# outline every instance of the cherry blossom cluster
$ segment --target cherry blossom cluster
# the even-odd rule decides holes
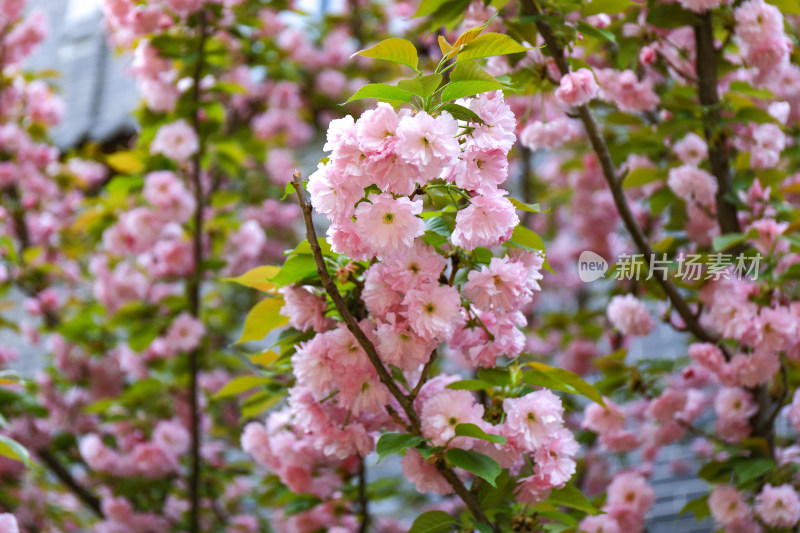
[[[507,241],[520,220],[500,186],[508,177],[508,153],[515,139],[515,117],[498,91],[462,102],[482,120],[471,123],[457,120],[446,111],[433,115],[425,111],[395,110],[387,104],[379,104],[356,119],[348,117],[331,122],[325,148],[332,153],[307,181],[313,207],[329,219],[328,240],[333,252],[367,264],[358,294],[367,313],[358,323],[376,348],[381,362],[403,372],[403,383],[415,383],[445,344],[445,353],[467,368],[496,366],[500,357],[514,358],[524,350],[524,337],[518,328],[526,323],[523,312],[539,289],[543,256],[519,249],[474,266],[464,262],[477,247],[494,247]],[[250,423],[242,436],[243,448],[276,473],[291,490],[327,498],[336,494],[359,460],[373,450],[378,432],[400,429],[392,415],[401,411],[357,339],[341,322],[331,319],[325,294],[310,286],[289,286],[279,290],[286,303],[281,311],[295,330],[314,332],[313,339],[300,344],[291,358],[295,381],[287,407],[271,415],[265,425]],[[458,376],[443,374],[420,383],[413,405],[419,414],[422,434],[433,447],[470,449],[488,455],[517,475],[526,467],[526,455],[534,462],[533,470],[519,479],[518,500],[532,503],[545,499],[552,488],[563,487],[575,472],[579,445],[565,425],[562,399],[546,389],[503,400],[504,423],[487,422],[488,413],[472,392],[447,388]],[[403,474],[421,492],[452,494],[454,489],[418,449],[408,449],[402,461]],[[442,249],[425,242],[425,214],[455,213],[453,234]],[[473,424],[486,432],[507,437],[507,445],[456,435],[458,424]],[[440,213],[424,211],[427,195],[443,188],[454,202]],[[455,469],[462,479],[468,473]]]

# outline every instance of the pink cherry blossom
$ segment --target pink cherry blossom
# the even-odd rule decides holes
[[[564,105],[571,106],[580,106],[587,103],[597,96],[599,88],[592,72],[584,67],[572,73],[566,74],[561,78],[559,88],[555,91],[555,95]]]
[[[4,533],[19,533],[19,527],[15,516],[9,513],[2,513],[0,516],[0,530]]]
[[[457,290],[449,286],[440,286],[431,284],[421,285],[418,289],[407,292],[402,303],[407,306],[408,321],[414,331],[422,337],[448,341],[452,336],[461,320],[461,301]]]
[[[625,419],[619,406],[607,398],[604,398],[605,403],[605,407],[596,403],[590,403],[584,410],[584,418],[582,424],[583,427],[601,435],[620,431],[625,427]]]
[[[180,119],[176,121],[160,127],[150,147],[151,154],[161,154],[180,163],[184,163],[199,150],[199,140],[196,133],[186,120]]]
[[[167,333],[166,338],[167,342],[178,351],[185,352],[190,352],[199,346],[206,333],[205,327],[201,321],[185,312],[175,318]]]
[[[441,168],[454,162],[460,151],[456,136],[458,132],[458,123],[449,113],[445,112],[435,118],[423,111],[411,116],[404,116],[397,125],[395,150],[402,160],[408,163],[417,165],[421,168],[432,167],[431,176],[438,174]]]
[[[560,399],[547,389],[532,392],[521,398],[506,398],[503,402],[503,408],[506,414],[505,433],[521,448],[527,450],[535,450],[544,445],[563,425],[563,407]]]
[[[755,506],[755,510],[758,515],[768,526],[780,528],[793,528],[800,519],[800,498],[792,485],[788,484],[784,484],[777,487],[767,483],[756,497]]]
[[[696,202],[700,205],[709,209],[713,208],[718,187],[716,181],[710,174],[703,170],[689,165],[685,165],[670,170],[667,183],[671,190],[680,198],[688,202]]]
[[[520,262],[512,261],[507,257],[505,258],[492,258],[489,265],[481,267],[481,270],[474,270],[468,273],[468,282],[464,285],[463,294],[472,300],[474,304],[486,310],[499,309],[510,311],[519,309],[532,300],[532,288],[527,284],[527,273],[525,267]]]
[[[643,336],[648,335],[654,326],[653,320],[643,303],[632,295],[628,294],[624,296],[614,296],[608,306],[607,312],[610,322],[620,331],[626,335],[638,335]]]
[[[734,526],[747,520],[750,516],[750,511],[744,499],[739,491],[735,487],[725,484],[720,484],[713,489],[708,499],[709,508],[714,519],[719,523],[725,526]]]
[[[307,331],[311,329],[317,332],[321,332],[329,328],[332,321],[323,315],[327,309],[327,303],[324,295],[318,294],[310,287],[303,286],[299,287],[289,286],[279,289],[279,293],[284,296],[284,305],[280,310],[280,315],[289,318],[290,326],[301,331]]]
[[[423,436],[430,438],[435,446],[441,446],[449,444],[455,447],[468,448],[473,444],[474,439],[467,437],[455,437],[455,431],[458,424],[474,424],[480,426],[484,425],[482,418],[484,410],[483,405],[475,401],[470,391],[445,389],[432,397],[424,403],[421,413],[422,431]]]
[[[422,235],[425,230],[424,220],[418,217],[422,210],[422,200],[412,201],[405,197],[395,199],[391,194],[383,193],[376,196],[369,196],[368,201],[360,203],[355,211],[356,220],[355,227],[360,240],[366,244],[380,259],[400,252],[404,252],[412,247],[415,238]]]
[[[480,246],[493,246],[504,242],[511,238],[514,227],[520,222],[512,203],[499,193],[491,196],[478,196],[471,198],[469,206],[459,211],[456,217],[456,227],[451,238],[453,244],[467,250],[472,250]]]
[[[444,495],[451,494],[454,490],[439,472],[434,465],[428,463],[416,449],[407,449],[405,455],[402,460],[402,470],[404,477],[413,483],[419,492],[433,492],[437,494]]]
[[[673,145],[673,150],[680,160],[686,165],[695,167],[708,157],[708,151],[706,143],[701,137],[691,131]]]

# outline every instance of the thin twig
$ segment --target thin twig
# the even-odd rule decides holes
[[[418,381],[414,389],[410,392],[409,397],[412,401],[416,398],[420,391],[423,385],[427,382],[428,376],[435,361],[437,357],[438,350],[434,349],[431,353],[428,360],[425,364],[422,370]]]
[[[409,422],[410,433],[421,436],[421,422],[411,399],[402,392],[383,364],[374,345],[359,326],[327,270],[322,252],[319,246],[312,216],[312,208],[305,198],[299,172],[293,175],[293,183],[299,204],[303,214],[307,238],[316,264],[317,272],[324,288],[339,312],[347,328],[359,343],[377,372],[380,380],[386,387],[402,408]],[[475,519],[486,524],[490,523],[474,495],[470,493],[452,469],[447,466],[441,456],[435,463],[437,469],[472,513]],[[492,524],[492,530],[499,533],[499,529]]]

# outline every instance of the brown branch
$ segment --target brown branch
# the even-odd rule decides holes
[[[740,231],[736,206],[727,199],[733,194],[733,190],[727,143],[727,135],[721,125],[720,102],[717,85],[717,51],[714,46],[712,15],[709,11],[699,16],[700,20],[694,27],[696,47],[696,62],[698,95],[702,107],[704,132],[708,148],[709,164],[718,184],[716,199],[717,217],[722,233],[736,233]]]
[[[387,370],[380,358],[375,347],[356,321],[327,270],[322,252],[318,242],[312,216],[312,207],[305,198],[299,172],[293,175],[293,183],[299,204],[303,214],[307,237],[316,265],[317,272],[324,288],[340,314],[347,328],[359,343],[377,372],[380,380],[400,405],[405,413],[412,433],[421,436],[421,422],[411,399],[402,392]],[[483,523],[490,524],[474,494],[470,493],[452,469],[441,460],[436,460],[436,467],[472,513],[475,519]],[[499,533],[499,529],[492,524],[493,530]]]
[[[198,149],[193,159],[193,167],[190,176],[194,190],[195,204],[193,235],[193,249],[194,271],[187,281],[187,298],[191,315],[198,319],[201,311],[200,290],[203,273],[202,267],[203,257],[203,226],[204,198],[201,180],[201,167],[206,143],[200,132],[200,119],[201,81],[205,64],[205,48],[207,37],[206,11],[202,10],[198,13],[199,21],[198,54],[193,75],[192,99],[195,106],[192,117],[192,126],[199,139]],[[190,380],[189,385],[191,425],[191,466],[189,482],[190,515],[189,528],[190,533],[200,533],[200,495],[202,483],[201,430],[201,416],[200,412],[198,378],[200,367],[201,348],[197,347],[189,355],[189,366]]]
[[[78,499],[82,502],[99,518],[104,518],[99,498],[84,487],[74,478],[67,468],[63,466],[56,456],[50,451],[46,449],[41,449],[36,451],[37,456],[45,463],[50,471],[66,486],[75,494]]]
[[[359,533],[367,533],[369,529],[370,519],[368,504],[368,496],[366,492],[366,468],[364,462],[364,458],[362,457],[359,462],[358,481],[358,494],[360,518]]]
[[[588,105],[582,105],[577,108],[577,113],[584,126],[588,137],[601,165],[603,175],[611,191],[614,202],[626,228],[638,249],[648,262],[656,256],[631,210],[622,187],[622,181],[614,166],[608,146]],[[706,342],[717,343],[719,338],[702,327],[689,306],[670,279],[656,276],[656,280],[689,330],[699,339]],[[570,69],[562,47],[558,42],[549,24],[543,20],[537,18],[536,25],[562,75],[569,73]],[[522,0],[524,10],[530,15],[541,16],[542,12],[533,0]]]

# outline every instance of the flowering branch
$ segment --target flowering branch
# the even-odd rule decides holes
[[[340,314],[347,328],[356,339],[367,355],[379,378],[403,409],[409,422],[409,430],[415,435],[421,436],[421,422],[413,404],[413,400],[402,392],[383,364],[374,345],[357,323],[327,270],[322,252],[318,242],[312,216],[312,206],[305,199],[299,172],[295,172],[292,181],[303,215],[307,238],[323,287]],[[488,524],[490,523],[473,493],[468,490],[452,469],[448,467],[442,458],[437,458],[435,466],[440,473],[472,513],[476,520]],[[493,530],[499,531],[493,524]]]
[[[582,122],[601,166],[603,175],[610,189],[615,204],[626,228],[638,249],[648,261],[656,257],[654,252],[631,210],[622,187],[622,180],[615,169],[608,146],[588,105],[584,104],[577,107],[578,117]],[[699,321],[672,281],[665,277],[654,277],[666,294],[676,311],[681,316],[688,330],[698,338],[706,342],[717,343],[719,339],[700,325]],[[536,24],[560,72],[565,75],[571,71],[565,56],[563,49],[556,39],[549,24],[542,19],[537,19]],[[528,14],[541,17],[542,12],[533,0],[522,0],[523,7]]]

